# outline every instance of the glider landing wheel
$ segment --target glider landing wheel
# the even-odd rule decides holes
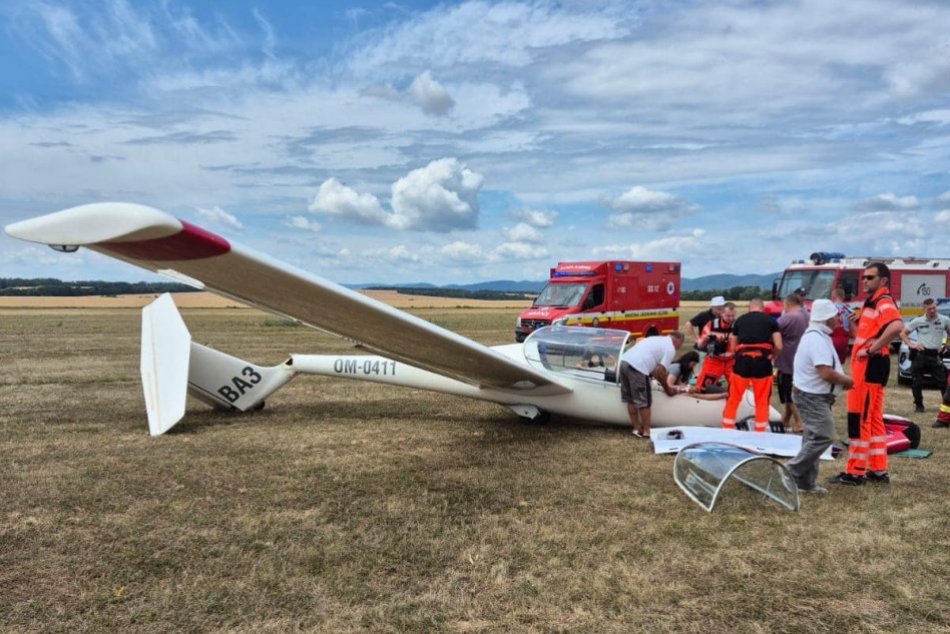
[[[260,410],[264,409],[266,401],[261,401],[261,402],[255,405],[252,409],[254,411],[260,411]]]
[[[540,409],[539,413],[530,419],[532,424],[545,425],[549,423],[551,418],[551,413]]]

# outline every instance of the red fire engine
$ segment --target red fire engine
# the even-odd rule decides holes
[[[772,299],[764,311],[775,316],[782,313],[782,299],[792,292],[803,290],[807,303],[820,298],[829,298],[831,290],[840,286],[845,292],[846,301],[854,308],[858,308],[866,298],[860,279],[866,265],[872,262],[880,262],[888,266],[891,272],[890,291],[900,308],[902,314],[914,316],[921,314],[923,300],[930,298],[938,299],[946,297],[950,288],[950,259],[907,257],[848,257],[840,253],[817,252],[810,255],[809,261],[797,260],[786,268],[781,279],[773,282]]]
[[[680,262],[667,262],[598,261],[594,262],[562,262],[550,270],[550,279],[531,307],[523,312],[516,321],[515,336],[520,343],[535,329],[558,322],[568,325],[579,325],[627,330],[637,336],[672,332],[677,329],[680,288]]]

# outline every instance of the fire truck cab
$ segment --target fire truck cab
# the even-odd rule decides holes
[[[678,312],[680,289],[680,262],[595,261],[591,262],[562,262],[550,270],[550,279],[530,308],[524,311],[516,320],[515,335],[516,341],[521,342],[536,329],[556,323],[625,330],[637,337],[646,335],[673,332],[678,326]]]
[[[864,269],[870,262],[880,262],[888,266],[891,272],[890,290],[903,315],[914,316],[921,314],[923,301],[928,298],[937,299],[947,297],[950,286],[950,258],[888,257],[848,257],[841,253],[816,252],[811,254],[808,261],[802,260],[795,261],[784,270],[782,278],[773,282],[772,299],[765,307],[765,312],[774,316],[780,315],[782,311],[782,299],[791,293],[803,290],[807,304],[816,299],[829,298],[832,290],[839,287],[845,291],[845,300],[854,308],[859,308],[866,298],[861,280]]]

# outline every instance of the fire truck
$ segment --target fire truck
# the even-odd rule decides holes
[[[782,311],[782,299],[791,293],[803,290],[806,303],[821,298],[829,298],[832,289],[839,287],[844,290],[846,301],[854,308],[859,308],[865,299],[861,277],[866,266],[872,262],[879,262],[888,266],[891,272],[889,288],[903,315],[914,316],[921,314],[923,300],[930,298],[937,299],[947,297],[950,286],[950,258],[888,257],[849,257],[839,253],[816,252],[811,254],[808,261],[802,260],[795,261],[785,269],[781,279],[773,281],[772,300],[767,305],[764,311],[777,317]]]
[[[678,327],[681,267],[679,262],[594,261],[590,262],[561,262],[551,269],[549,280],[530,308],[521,313],[516,322],[515,335],[516,341],[521,342],[534,330],[555,323],[627,330],[638,337],[675,331]]]

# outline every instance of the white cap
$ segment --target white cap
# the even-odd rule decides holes
[[[836,316],[838,312],[833,302],[827,299],[817,299],[812,304],[810,316],[810,321],[815,322],[824,322]]]
[[[716,296],[711,299],[710,303],[710,307],[721,307],[725,306],[726,302],[724,296]]]

